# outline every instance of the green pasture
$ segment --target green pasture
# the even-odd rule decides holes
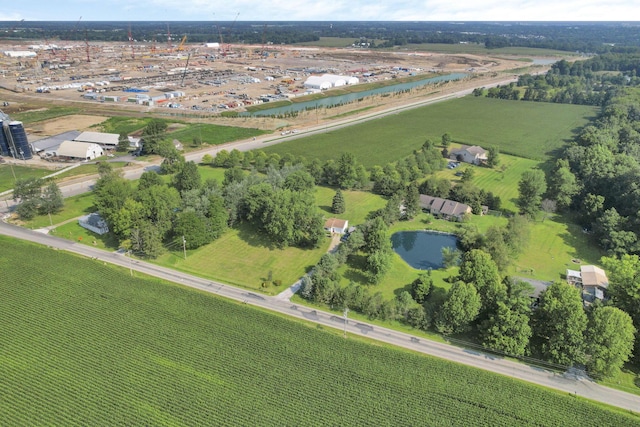
[[[8,280],[0,281],[0,339],[4,348],[0,355],[0,391],[3,395],[0,417],[6,425],[50,426],[149,425],[177,426],[192,425],[423,425],[505,425],[533,426],[638,425],[638,416],[558,392],[480,370],[353,337],[344,340],[342,332],[289,319],[202,292],[163,282],[95,261],[0,236],[0,245],[14,256],[0,258],[0,269]]]
[[[153,261],[159,264],[202,277],[252,289],[261,289],[261,283],[267,281],[270,273],[273,281],[279,280],[283,283],[280,287],[271,286],[263,291],[270,293],[278,293],[294,283],[315,265],[328,248],[329,238],[323,241],[320,247],[315,249],[302,249],[291,247],[281,249],[273,246],[269,239],[249,224],[242,223],[225,232],[220,238],[207,245],[192,251],[187,251],[187,259],[183,258],[182,248],[175,244],[172,250]]]
[[[189,148],[192,144],[194,138],[200,139],[206,144],[217,145],[236,140],[249,138],[267,133],[258,129],[216,125],[211,124],[195,123],[186,125],[182,122],[178,121],[164,119],[168,126],[167,137],[171,139],[176,139],[182,142],[185,148]],[[142,131],[153,118],[111,117],[97,127],[108,133],[122,133],[131,134]]]
[[[28,124],[52,119],[69,115],[80,114],[84,112],[82,109],[73,107],[66,107],[54,106],[46,109],[13,113],[11,115],[11,119],[23,122],[24,124]]]
[[[194,138],[201,139],[204,144],[217,145],[233,141],[252,138],[269,132],[259,130],[259,129],[239,127],[224,126],[207,124],[189,124],[188,126],[168,133],[167,136],[171,139],[176,139],[182,142],[185,147],[191,146]]]
[[[427,138],[439,143],[443,133],[449,133],[454,142],[468,145],[497,146],[502,153],[543,161],[552,158],[596,113],[595,107],[559,104],[512,101],[469,96],[462,98],[438,103],[340,129],[329,129],[323,133],[280,143],[263,149],[268,153],[302,155],[308,159],[317,158],[323,161],[337,158],[343,152],[351,152],[367,167],[382,165],[405,157],[421,146]]]
[[[35,168],[26,166],[22,166],[5,163],[0,165],[0,192],[11,190],[15,187],[15,180],[31,178],[41,178],[52,173],[52,171],[47,169]]]

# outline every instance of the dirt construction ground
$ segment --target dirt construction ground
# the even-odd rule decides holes
[[[9,102],[9,106],[1,108],[9,114],[46,108],[56,105],[80,107],[84,113],[28,125],[28,130],[36,139],[70,130],[86,130],[113,115],[174,117],[182,121],[201,122],[275,130],[315,124],[330,117],[348,112],[354,108],[372,111],[414,101],[418,98],[438,95],[502,80],[533,65],[531,59],[486,57],[469,54],[444,54],[424,52],[389,52],[352,49],[279,46],[262,55],[256,53],[257,46],[232,46],[226,52],[201,46],[186,46],[183,52],[150,52],[148,46],[135,46],[136,55],[132,58],[130,46],[97,43],[91,45],[90,62],[86,62],[84,46],[75,46],[63,54],[40,51],[35,58],[9,58],[5,56],[0,59],[0,102]],[[357,76],[361,82],[377,82],[416,75],[429,77],[437,73],[451,73],[464,71],[469,77],[460,81],[415,89],[403,94],[367,98],[356,107],[348,105],[317,113],[302,113],[296,118],[279,119],[267,118],[224,118],[220,113],[231,110],[243,111],[246,106],[261,102],[261,98],[268,97],[272,100],[296,98],[305,92],[303,84],[309,75],[327,73]],[[159,97],[168,92],[181,92],[181,96],[149,106],[134,102],[140,93],[125,91],[128,87],[143,91],[144,96]],[[25,50],[27,46],[1,45],[0,50]],[[531,72],[542,69],[534,66]],[[96,99],[87,98],[90,92]]]

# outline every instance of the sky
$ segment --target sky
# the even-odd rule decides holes
[[[0,21],[77,21],[81,15],[83,21],[233,21],[238,14],[238,21],[640,21],[640,0],[325,0],[229,0],[223,1],[201,0],[93,0],[14,0],[5,2],[0,8]]]

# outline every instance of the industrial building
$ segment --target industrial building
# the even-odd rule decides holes
[[[358,84],[360,80],[356,77],[350,76],[345,76],[329,74],[324,74],[321,76],[312,76],[308,77],[304,83],[304,87],[310,89],[317,89],[324,90],[339,86]]]

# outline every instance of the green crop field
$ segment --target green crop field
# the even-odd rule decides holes
[[[323,161],[337,158],[343,152],[351,152],[367,167],[384,164],[403,158],[422,145],[428,137],[439,144],[442,134],[449,132],[454,142],[470,145],[496,146],[504,153],[537,160],[548,160],[569,140],[573,137],[576,130],[586,125],[596,112],[595,107],[559,104],[512,101],[470,96],[454,100],[438,103],[337,130],[330,130],[321,134],[284,142],[264,149],[268,153],[274,152],[282,155],[289,153],[309,159],[318,158]]]
[[[127,271],[84,258],[2,237],[0,245],[13,256],[0,258],[0,269],[8,280],[0,281],[0,340],[2,347],[0,354],[0,418],[5,425],[49,426],[152,425],[175,426],[198,425],[369,425],[373,426],[404,425],[633,426],[640,422],[637,416],[591,403],[575,397],[450,362],[352,338],[344,340],[339,332],[329,331],[200,292],[148,278],[131,277]]]

